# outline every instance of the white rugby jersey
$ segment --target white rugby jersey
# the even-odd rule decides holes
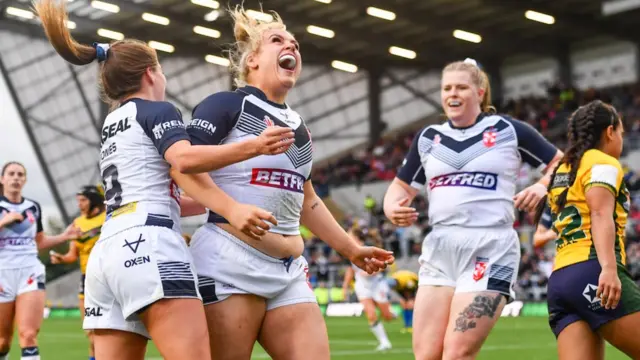
[[[105,197],[107,208],[107,219],[102,229],[102,235],[107,236],[111,233],[121,231],[128,227],[140,225],[151,225],[168,227],[180,232],[179,221],[180,217],[179,196],[179,189],[169,175],[170,164],[164,160],[164,152],[177,141],[189,140],[180,112],[169,102],[157,102],[134,98],[126,101],[118,108],[108,115],[102,127],[100,168],[105,188]],[[125,216],[128,220],[115,222],[111,220],[126,213],[135,215]]]
[[[10,212],[16,212],[22,214],[24,218],[22,222],[15,222],[0,229],[0,269],[13,269],[29,267],[40,263],[38,256],[37,244],[35,239],[38,232],[43,232],[41,207],[37,202],[23,197],[22,201],[19,203],[10,202],[6,197],[0,195],[0,219]]]
[[[273,156],[260,156],[210,172],[210,176],[219,187],[238,202],[257,206],[272,213],[278,222],[278,226],[273,226],[270,231],[290,235],[299,235],[300,218],[304,197],[303,184],[309,179],[312,166],[312,145],[310,133],[300,115],[286,105],[270,102],[262,91],[254,87],[247,86],[232,92],[220,92],[207,97],[194,109],[192,122],[188,126],[187,131],[194,145],[214,145],[238,142],[259,136],[267,127],[275,125],[294,129],[295,141],[285,153]],[[223,223],[228,222],[223,217],[210,211],[208,222]]]
[[[523,161],[542,172],[555,155],[558,150],[528,124],[511,118],[505,115],[491,114],[481,114],[474,125],[464,128],[455,128],[450,121],[441,124],[427,126],[416,135],[410,150],[397,177],[406,183],[419,189],[426,185],[429,203],[429,221],[431,225],[454,225],[470,227],[490,227],[512,225],[515,219],[513,200],[515,194],[518,172]]]

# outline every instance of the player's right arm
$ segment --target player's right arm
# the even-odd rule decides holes
[[[216,170],[229,165],[246,160],[259,155],[270,155],[282,153],[293,143],[293,131],[288,128],[273,128],[265,130],[260,136],[241,142],[223,145],[213,144],[206,144],[209,146],[192,146],[191,140],[184,126],[180,112],[171,104],[167,102],[158,102],[153,105],[155,109],[138,120],[148,137],[152,140],[158,151],[171,166],[182,173],[201,173]]]
[[[394,225],[399,226],[408,226],[417,220],[418,214],[414,208],[408,206],[413,200],[418,193],[419,189],[425,186],[426,180],[425,172],[420,159],[420,155],[418,149],[418,143],[424,131],[420,131],[415,137],[408,153],[404,160],[403,164],[396,177],[390,185],[383,200],[383,209],[385,214]]]
[[[2,214],[0,214],[0,228],[2,228],[10,225],[15,222],[20,222],[24,220],[24,216],[17,212],[12,211],[10,212],[6,212]]]
[[[69,244],[69,248],[66,254],[59,254],[52,250],[50,253],[50,259],[52,264],[67,264],[77,262],[79,254],[78,253],[78,249],[75,241],[71,241]]]
[[[271,228],[267,222],[277,225],[277,221],[271,213],[252,205],[242,204],[236,201],[216,185],[208,174],[204,173],[200,174],[184,174],[172,168],[170,172],[171,176],[181,189],[182,189],[194,200],[228,220],[230,224],[255,240],[259,240]]]
[[[602,269],[599,279],[597,296],[601,298],[605,309],[616,308],[621,295],[621,283],[617,271],[617,264],[615,251],[616,231],[613,215],[615,210],[616,200],[622,181],[623,174],[619,163],[614,164],[611,160],[612,164],[594,164],[581,178],[582,185],[585,191],[586,202],[590,212],[592,241],[596,250],[597,258]]]

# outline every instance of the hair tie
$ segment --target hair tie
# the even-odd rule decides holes
[[[474,66],[478,67],[477,61],[474,59],[470,58],[466,58],[463,62],[464,63],[474,65]]]
[[[110,45],[106,43],[93,43],[92,45],[96,50],[96,59],[100,62],[106,61],[108,56],[108,52],[110,48]]]

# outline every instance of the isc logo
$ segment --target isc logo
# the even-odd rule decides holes
[[[256,169],[252,169],[252,175],[251,184],[276,188],[302,193],[305,179],[303,176],[295,172],[281,169],[274,169],[258,168]]]

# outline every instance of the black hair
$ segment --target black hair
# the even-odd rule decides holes
[[[4,176],[8,167],[12,165],[18,165],[22,167],[25,171],[25,176],[26,174],[26,167],[21,163],[17,161],[9,161],[3,165],[0,175],[3,176]],[[0,196],[3,196],[4,194],[4,187],[2,183],[0,181]]]
[[[82,187],[80,191],[76,194],[86,197],[89,201],[90,206],[89,209],[89,215],[97,208],[101,212],[105,209],[104,201],[105,199],[99,187],[94,185],[88,185]]]
[[[581,159],[586,151],[596,148],[599,144],[602,133],[611,125],[616,130],[621,124],[619,117],[615,109],[610,105],[599,100],[595,100],[578,108],[570,117],[568,127],[568,147],[563,157],[553,173],[549,182],[547,193],[552,189],[557,172],[561,164],[566,164],[569,168],[567,188],[560,194],[556,200],[557,213],[560,213],[565,207],[569,189],[575,182]],[[545,195],[538,205],[535,217],[535,224],[539,223],[545,205],[547,201],[547,197]]]

